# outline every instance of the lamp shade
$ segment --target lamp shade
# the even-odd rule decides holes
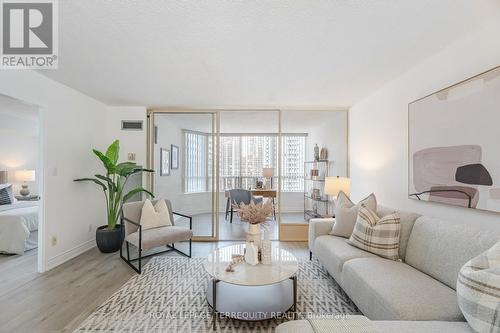
[[[35,174],[35,170],[17,170],[19,171],[15,171],[15,180],[21,182],[34,182],[36,179]]]
[[[270,178],[274,176],[274,168],[268,167],[266,167],[262,169],[263,177]]]
[[[326,177],[325,184],[325,194],[332,196],[338,196],[339,192],[341,191],[345,193],[345,194],[349,196],[350,194],[351,181],[350,178],[342,177],[337,177]]]

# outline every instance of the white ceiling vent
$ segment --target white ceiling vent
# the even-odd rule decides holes
[[[121,125],[122,130],[142,130],[143,128],[143,121],[141,120],[122,120],[122,127]]]

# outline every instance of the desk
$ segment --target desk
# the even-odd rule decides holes
[[[251,190],[250,190],[253,196],[261,196],[267,198],[276,198],[277,196],[277,190],[269,189],[253,189]],[[227,189],[225,192],[225,197],[228,198],[229,198],[229,192]]]
[[[276,220],[275,199],[277,196],[277,190],[271,189],[251,189],[250,192],[251,192],[253,196],[262,196],[262,197],[271,199],[273,207],[273,212],[274,220]],[[231,217],[230,221],[232,224],[232,220],[233,208],[231,204],[229,194],[229,190],[225,190],[224,194],[227,199],[226,207],[225,218],[227,221],[227,216],[229,212],[231,213]]]

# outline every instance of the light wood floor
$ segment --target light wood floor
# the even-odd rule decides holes
[[[121,260],[118,253],[110,254],[102,254],[95,248],[83,254],[44,274],[36,274],[36,251],[29,251],[25,256],[0,256],[0,332],[17,332],[21,333],[42,332],[71,332],[100,305],[136,273]],[[218,242],[193,243],[193,257],[204,257],[212,250],[217,247],[239,242]],[[307,244],[302,242],[280,242],[298,257],[308,258]],[[168,253],[164,255],[178,255],[175,253]]]

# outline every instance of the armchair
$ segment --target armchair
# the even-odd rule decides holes
[[[172,226],[167,226],[144,230],[138,221],[140,221],[141,213],[144,201],[127,203],[123,205],[121,221],[125,234],[124,239],[126,247],[126,259],[123,255],[123,244],[120,248],[120,257],[132,268],[141,275],[142,265],[142,259],[171,251],[175,251],[184,256],[191,257],[192,241],[193,232],[192,231],[192,217],[178,213],[172,211],[171,203],[169,200],[165,200],[170,212],[170,218],[172,222]],[[189,219],[189,229],[175,225],[173,215],[181,216]],[[175,242],[189,241],[189,253],[182,252],[175,247]],[[142,251],[165,246],[169,249],[144,256],[142,255]],[[138,257],[133,259],[130,258],[130,244],[138,248]],[[134,261],[138,261],[138,268],[132,264]],[[158,201],[153,200],[153,205]]]

